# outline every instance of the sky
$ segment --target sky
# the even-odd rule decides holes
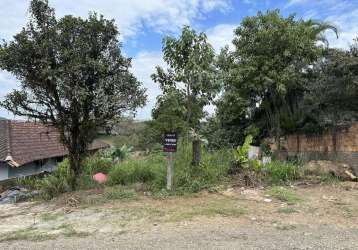
[[[330,43],[330,47],[348,48],[354,38],[358,36],[358,0],[223,0],[103,0],[49,0],[50,5],[55,8],[57,17],[68,15],[80,16],[86,18],[89,12],[94,11],[109,19],[114,19],[120,32],[121,49],[123,54],[132,58],[132,72],[147,90],[148,100],[146,106],[138,110],[136,118],[142,120],[150,119],[152,109],[160,92],[158,86],[151,80],[150,76],[154,71],[155,65],[166,66],[162,59],[161,43],[164,36],[178,36],[183,25],[189,25],[197,31],[206,33],[211,44],[217,53],[224,45],[230,45],[233,38],[233,31],[245,16],[255,15],[259,11],[265,11],[269,9],[280,9],[282,15],[286,16],[295,12],[298,18],[320,20],[326,21],[336,25],[339,29],[339,36],[338,40],[332,33],[326,33]],[[0,40],[11,41],[12,37],[26,25],[28,17],[28,10],[29,0],[0,0]],[[8,72],[0,70],[0,100],[13,89],[19,87],[19,81]],[[0,116],[12,119],[19,119],[5,110],[0,108]]]

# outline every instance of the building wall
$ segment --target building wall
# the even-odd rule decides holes
[[[57,165],[56,160],[54,159],[47,159],[49,160],[45,160],[43,163],[37,162],[33,162],[22,166],[17,168],[13,167],[9,168],[9,173],[8,178],[21,177],[38,174],[47,171],[47,172],[51,172],[56,169]]]
[[[0,162],[0,181],[3,180],[9,179],[8,178],[8,174],[9,170],[8,169],[8,165],[6,163],[2,162]]]
[[[358,173],[358,122],[347,128],[341,129],[337,131],[335,140],[331,129],[325,131],[319,135],[292,134],[287,137],[287,148],[288,154],[292,156],[295,155],[307,160],[314,159],[321,159],[336,160],[350,164],[354,168],[356,173]]]

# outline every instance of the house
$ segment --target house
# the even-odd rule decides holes
[[[40,123],[19,121],[0,120],[0,180],[37,174],[45,172],[50,172],[56,169],[57,162],[61,161],[68,153],[66,149],[59,141],[60,135],[57,129],[51,126],[47,126]],[[89,146],[89,151],[95,151],[100,149],[109,147],[109,145],[100,141],[96,140]]]

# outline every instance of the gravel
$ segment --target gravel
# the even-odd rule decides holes
[[[242,227],[242,225],[223,224],[220,223],[216,224],[194,224],[187,226],[171,226],[165,225],[153,226],[151,231],[144,232],[142,231],[123,233],[117,235],[101,234],[95,234],[89,237],[79,238],[69,237],[39,242],[29,241],[4,242],[0,244],[0,249],[34,249],[38,250],[45,249],[156,249],[276,249],[358,249],[358,228],[353,229],[347,228],[343,229],[332,226],[324,225],[316,227],[299,226],[293,229],[278,229],[274,227],[263,227],[259,225],[254,225]]]

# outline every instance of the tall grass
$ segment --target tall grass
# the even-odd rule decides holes
[[[128,159],[115,165],[109,173],[108,185],[127,185],[135,183],[143,183],[147,185],[149,189],[156,188],[160,188],[164,186],[166,181],[165,177],[166,175],[165,164],[165,160],[162,154],[153,154],[148,156],[136,159],[132,158],[128,158]]]
[[[197,192],[202,189],[207,188],[225,178],[233,158],[231,150],[223,149],[216,151],[210,151],[204,148],[201,150],[201,161],[199,166],[191,166],[191,160],[192,154],[191,149],[191,145],[182,141],[178,147],[178,151],[175,156],[174,165],[174,187],[177,191],[190,192]]]
[[[209,151],[205,149],[202,150],[202,157],[201,162],[198,167],[191,166],[191,147],[188,143],[180,142],[178,146],[178,150],[174,156],[174,172],[173,189],[177,192],[197,192],[205,188],[207,188],[221,180],[226,176],[232,156],[230,150]],[[141,158],[130,158],[116,165],[109,173],[109,185],[127,185],[138,182],[146,184],[147,188],[154,191],[164,189],[166,184],[166,173],[167,161],[165,153],[157,153]]]
[[[263,166],[262,170],[266,179],[266,181],[270,183],[271,184],[283,184],[289,181],[293,181],[298,179],[302,177],[303,173],[301,168],[297,165],[289,162],[285,163],[278,161],[274,161],[270,163]]]
[[[52,173],[48,175],[42,179],[38,180],[38,184],[37,185],[40,191],[40,195],[43,199],[48,200],[52,199],[54,197],[59,195],[59,194],[71,191],[71,185],[73,176],[70,173],[68,160],[66,159],[58,165],[57,169]]]

